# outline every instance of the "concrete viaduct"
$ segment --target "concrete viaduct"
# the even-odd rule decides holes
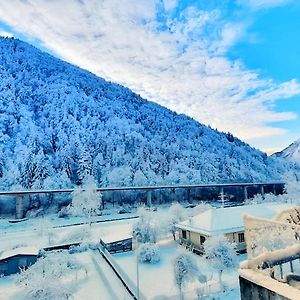
[[[198,188],[215,188],[219,189],[220,193],[220,199],[223,203],[225,197],[224,188],[236,187],[243,188],[244,194],[244,200],[248,200],[248,187],[260,187],[260,193],[264,195],[266,186],[273,186],[273,193],[276,194],[276,187],[280,187],[284,186],[284,182],[266,182],[264,183],[231,183],[209,184],[180,185],[173,185],[151,186],[145,186],[123,187],[111,187],[99,188],[96,190],[102,193],[107,192],[130,191],[147,191],[147,201],[148,205],[151,205],[151,192],[158,190],[169,190],[186,189],[189,195],[191,189]],[[72,193],[75,189],[56,189],[54,190],[35,190],[13,191],[0,191],[0,196],[10,196],[16,198],[16,218],[20,219],[24,217],[24,196],[31,195],[45,194]]]

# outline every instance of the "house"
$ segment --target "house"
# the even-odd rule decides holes
[[[36,262],[38,257],[39,251],[37,248],[33,247],[21,247],[9,251],[5,251],[0,254],[0,277],[1,275],[5,276],[17,273],[19,272],[21,268],[27,268]]]
[[[236,243],[238,252],[244,252],[246,248],[244,233],[243,216],[245,214],[268,219],[275,217],[281,211],[290,207],[292,205],[284,204],[280,204],[268,203],[264,204],[248,205],[223,208],[212,208],[183,222],[178,223],[176,226],[179,232],[179,242],[190,248],[196,253],[203,254],[203,244],[208,237],[221,234],[225,235],[230,242]]]

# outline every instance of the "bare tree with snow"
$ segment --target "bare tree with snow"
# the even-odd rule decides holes
[[[184,299],[183,293],[183,289],[186,285],[189,281],[190,282],[194,281],[197,277],[198,271],[198,267],[191,253],[185,252],[181,252],[175,257],[173,266],[174,268],[174,272],[175,282],[179,290],[180,298],[180,300]]]
[[[287,202],[298,204],[300,203],[300,181],[298,181],[296,177],[291,174],[287,174],[289,175],[286,175],[286,183],[284,187],[285,197]]]
[[[222,275],[225,270],[234,269],[237,265],[237,257],[234,244],[230,243],[224,235],[216,235],[218,236],[213,236],[207,239],[204,243],[204,248],[207,258],[211,260],[211,264],[216,271],[218,272],[219,276],[219,284],[223,287],[222,279]]]
[[[168,211],[167,225],[168,231],[172,234],[174,241],[176,238],[176,233],[177,231],[176,224],[184,220],[187,216],[185,208],[180,204],[178,203],[172,203]]]
[[[159,225],[156,218],[153,217],[153,212],[146,211],[144,207],[140,207],[138,210],[139,217],[139,221],[133,225],[132,232],[138,243],[156,243],[160,230]]]
[[[90,180],[80,188],[75,189],[72,195],[72,200],[70,210],[73,214],[79,215],[83,215],[87,218],[87,222],[91,228],[92,216],[100,213],[100,210],[102,201],[102,197],[101,193],[97,191],[97,187],[95,182],[92,180]]]

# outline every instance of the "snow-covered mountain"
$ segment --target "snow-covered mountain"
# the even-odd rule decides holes
[[[300,139],[297,140],[286,148],[280,152],[275,153],[274,156],[284,158],[290,159],[292,161],[296,162],[300,164]]]
[[[24,42],[14,39],[0,38],[0,187],[4,189],[19,188],[43,188],[66,187],[81,183],[87,175],[93,175],[100,186],[145,185],[160,184],[221,182],[278,180],[290,166],[288,162],[281,162],[276,158],[268,156],[229,134],[219,132],[207,127],[184,115],[179,115],[153,102],[147,101],[123,86],[108,82],[90,73],[47,54]]]

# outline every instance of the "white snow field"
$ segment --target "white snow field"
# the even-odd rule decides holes
[[[114,300],[118,299],[123,300],[132,299],[127,291],[113,272],[109,266],[104,260],[101,255],[96,255],[94,252],[89,251],[81,253],[72,254],[78,261],[78,262],[83,264],[87,271],[87,274],[81,274],[76,282],[76,289],[72,291],[73,300],[81,300],[87,298],[90,300],[97,300],[101,299],[110,300]],[[19,300],[23,299],[24,295],[21,287],[18,287],[14,282],[14,276],[10,276],[6,277],[0,278],[0,300]]]
[[[68,219],[59,219],[53,215],[42,218],[36,218],[17,224],[10,224],[7,219],[1,219],[0,224],[0,252],[12,249],[18,246],[27,246],[40,248],[52,245],[56,245],[76,241],[90,231],[88,224],[82,225],[54,228],[53,226],[84,222],[85,218],[72,217]],[[108,300],[113,299],[132,299],[120,281],[100,255],[93,250],[81,253],[73,254],[88,270],[88,276],[80,279],[78,286],[74,292],[74,299],[83,299],[87,297],[91,300],[96,299]],[[140,282],[140,290],[148,300],[169,299],[178,299],[178,290],[174,281],[173,266],[173,259],[178,250],[182,249],[171,237],[159,242],[158,245],[161,252],[161,261],[157,264],[139,264]],[[207,276],[209,280],[208,284],[201,287],[205,293],[212,293],[216,299],[240,300],[237,270],[223,273],[223,281],[227,288],[227,293],[220,292],[220,287],[218,281],[218,276],[209,265],[209,261],[195,254],[195,259],[199,265],[201,272]],[[92,224],[90,241],[98,242],[100,238],[109,239],[113,236],[128,237],[132,232],[132,226],[138,219],[126,219],[115,221],[96,223]],[[132,281],[136,284],[136,251],[112,255],[114,259]],[[12,276],[0,278],[0,300],[20,300],[23,296],[21,288],[16,286]],[[185,300],[196,299],[200,284],[196,282],[187,285],[184,290]],[[117,217],[130,217],[134,215],[110,215],[111,219]],[[246,259],[243,254],[239,259]],[[97,218],[103,220],[106,216]]]
[[[74,226],[58,227],[53,228],[54,226],[71,224],[75,223],[86,222],[86,218],[76,217],[71,217],[67,219],[61,219],[50,215],[50,216],[31,219],[27,221],[15,224],[8,223],[8,219],[0,219],[0,252],[14,248],[17,246],[32,246],[40,248],[74,242],[80,242],[85,232],[91,232],[91,236],[90,240],[97,243],[101,237],[109,236],[113,231],[114,235],[117,231],[120,237],[130,235],[132,226],[136,219],[126,219],[122,220],[97,223],[93,223],[90,230],[88,225],[86,224]],[[104,220],[108,219],[132,217],[134,214],[129,214],[125,216],[114,215],[99,217],[95,220]]]
[[[173,264],[173,260],[177,252],[182,247],[170,239],[157,243],[161,252],[161,259],[159,263],[155,264],[147,264],[139,263],[139,274],[140,288],[147,299],[159,300],[168,299],[172,300],[179,299],[179,292],[174,279]],[[210,279],[207,285],[200,286],[200,284],[195,282],[187,285],[184,290],[184,294],[185,300],[197,299],[196,289],[202,287],[205,293],[211,293],[217,299],[226,299],[235,300],[240,299],[238,277],[237,270],[229,272],[225,272],[223,279],[228,291],[224,293],[220,291],[220,287],[218,281],[218,276],[209,265],[209,261],[202,257],[195,255],[195,258],[200,268],[200,271]],[[137,260],[135,251],[130,252],[115,254],[114,257],[116,261],[123,270],[126,271],[130,278],[136,282],[137,275]],[[239,258],[240,261],[245,259],[246,255],[240,255]]]

